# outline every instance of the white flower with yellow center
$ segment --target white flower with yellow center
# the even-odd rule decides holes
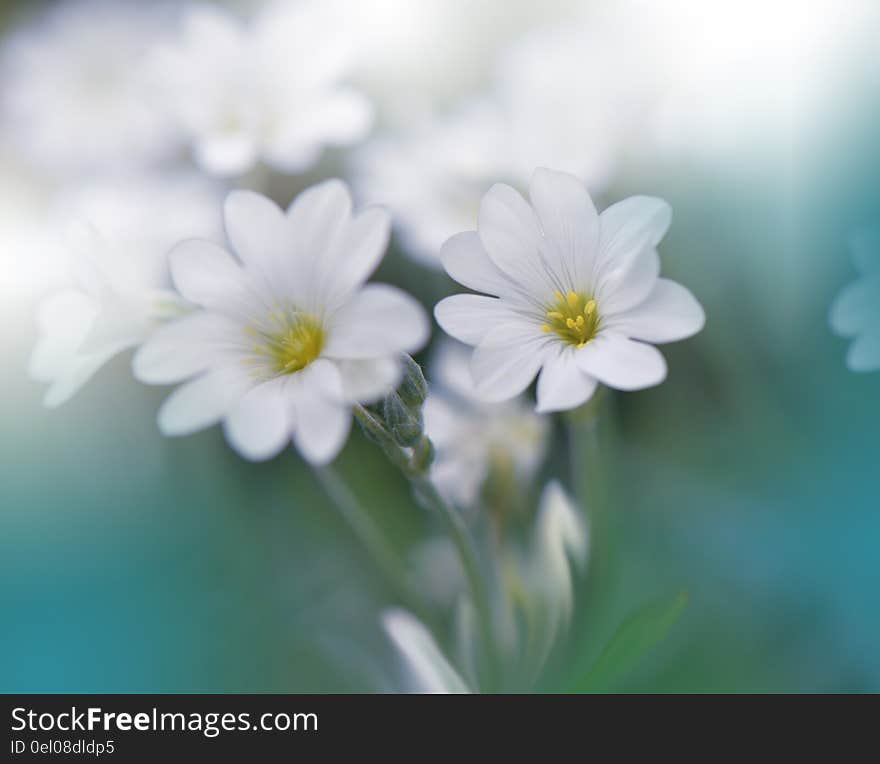
[[[621,390],[636,390],[659,384],[667,376],[664,358],[652,344],[680,340],[697,333],[704,324],[704,311],[688,290],[676,283],[659,277],[660,263],[656,247],[670,225],[671,209],[662,199],[633,197],[611,206],[599,216],[583,184],[572,175],[538,168],[530,184],[530,205],[514,188],[498,183],[482,199],[477,231],[454,235],[442,248],[441,259],[448,274],[462,285],[485,294],[463,294],[446,298],[437,305],[434,313],[443,330],[474,348],[470,368],[478,394],[488,401],[509,400],[524,391],[539,372],[537,395],[540,413],[574,408],[589,400],[599,383]]]
[[[231,252],[209,242],[194,240],[179,244],[170,255],[172,277],[179,292],[199,309],[157,331],[134,358],[135,376],[151,384],[185,383],[165,401],[159,413],[159,427],[165,435],[185,435],[223,421],[228,442],[244,457],[255,460],[269,459],[292,440],[307,461],[324,464],[336,456],[347,436],[354,402],[374,402],[393,388],[399,377],[399,355],[417,350],[428,339],[429,327],[425,312],[412,297],[389,285],[364,283],[383,257],[391,224],[385,210],[371,207],[353,216],[348,188],[339,180],[328,180],[301,193],[285,213],[267,198],[252,192],[232,192],[225,203],[225,221]]]
[[[188,233],[219,240],[223,230],[217,209],[221,198],[218,186],[192,174],[136,175],[86,183],[57,203],[57,227],[66,229],[66,242],[76,283],[47,297],[40,306],[38,320],[40,335],[29,362],[31,377],[50,384],[43,402],[53,408],[68,400],[112,357],[143,342],[161,324],[189,308],[172,288],[167,259],[168,251]]]
[[[550,421],[533,411],[524,398],[497,403],[486,403],[477,396],[469,369],[469,352],[465,346],[446,340],[438,349],[431,365],[432,383],[424,408],[425,431],[434,444],[437,453],[431,468],[431,478],[442,493],[459,506],[470,507],[475,503],[486,480],[493,470],[502,480],[525,486],[539,467],[544,456]]]
[[[342,83],[352,66],[353,45],[332,9],[315,2],[293,3],[275,2],[258,11],[248,24],[221,8],[200,5],[189,10],[184,20],[182,39],[157,51],[154,61],[157,80],[163,85],[170,110],[193,145],[197,162],[207,171],[223,176],[245,173],[261,160],[280,172],[300,173],[314,165],[326,145],[349,145],[365,136],[372,122],[372,107],[364,95]]]
[[[863,231],[854,237],[851,244],[852,260],[860,275],[859,279],[845,287],[832,304],[830,315],[831,328],[840,336],[853,338],[847,354],[846,362],[849,369],[856,372],[880,371],[880,236],[877,231]]]

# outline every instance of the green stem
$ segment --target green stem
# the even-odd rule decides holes
[[[410,577],[399,558],[367,511],[335,470],[330,467],[320,467],[313,470],[322,487],[342,517],[378,566],[385,578],[407,607],[421,617],[426,617],[417,592],[409,585]]]
[[[589,403],[569,414],[568,423],[571,486],[582,508],[588,515],[591,526],[599,522],[602,511],[603,487],[602,462],[599,433],[600,422],[605,406],[606,395],[604,388],[600,388]]]
[[[490,666],[490,683],[494,681],[497,673],[490,600],[477,555],[475,542],[459,512],[444,499],[428,476],[427,465],[414,458],[423,448],[431,449],[430,440],[424,435],[421,443],[411,450],[404,449],[396,443],[376,416],[362,406],[356,406],[353,411],[355,416],[369,437],[379,444],[390,460],[409,480],[416,496],[425,506],[437,516],[453,543],[467,580],[479,618],[481,633]]]

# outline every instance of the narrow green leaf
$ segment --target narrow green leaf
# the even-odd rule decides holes
[[[573,692],[603,692],[614,682],[632,670],[647,652],[664,639],[683,612],[688,602],[688,595],[682,591],[672,600],[664,600],[650,604],[630,615],[620,626],[605,647],[596,662],[588,672],[574,681],[572,688]]]

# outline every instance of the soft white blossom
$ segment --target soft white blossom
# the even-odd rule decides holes
[[[230,176],[246,172],[260,160],[279,171],[292,174],[306,171],[318,160],[325,146],[348,145],[364,137],[372,121],[372,107],[363,95],[342,82],[351,69],[352,47],[341,16],[318,2],[289,3],[277,2],[260,9],[248,23],[221,7],[203,5],[192,8],[185,15],[180,39],[157,50],[154,62],[156,75],[167,94],[170,111],[193,145],[196,160],[208,172]]]
[[[484,197],[480,206],[478,230],[455,235],[444,245],[440,257],[449,275],[464,286],[486,294],[462,294],[444,299],[434,308],[437,320],[447,333],[473,347],[471,370],[478,395],[489,401],[504,401],[521,394],[538,374],[538,412],[572,409],[588,401],[599,383],[622,390],[636,390],[659,384],[666,377],[666,360],[652,344],[680,340],[697,333],[704,324],[704,311],[688,290],[673,281],[659,278],[660,264],[657,248],[671,221],[670,206],[658,198],[633,197],[613,205],[599,215],[581,181],[569,174],[538,168],[530,185],[530,204],[512,187],[496,183]]]
[[[830,325],[838,335],[853,339],[847,353],[846,362],[849,369],[856,372],[880,371],[880,233],[876,230],[865,230],[854,236],[851,243],[852,260],[859,275],[858,279],[844,288],[831,305]]]
[[[624,138],[640,120],[644,91],[633,84],[642,80],[624,76],[626,62],[616,63],[612,70],[605,62],[617,59],[608,41],[577,26],[537,30],[517,41],[502,56],[490,87],[473,99],[449,113],[369,143],[358,154],[355,183],[364,199],[387,204],[393,211],[405,251],[424,264],[439,268],[438,253],[442,243],[456,232],[473,227],[485,187],[500,179],[519,189],[526,189],[534,167],[549,166],[575,174],[594,192],[605,189],[618,160]]]
[[[154,176],[135,175],[97,181],[78,188],[57,204],[56,217],[69,251],[75,284],[45,299],[37,314],[40,336],[30,360],[30,373],[35,379],[51,383],[45,397],[46,406],[57,406],[71,397],[103,365],[120,352],[143,342],[159,324],[177,315],[187,306],[171,288],[167,259],[169,249],[188,234],[220,239],[219,187],[196,176],[185,174]]]
[[[493,468],[506,479],[525,486],[543,461],[550,422],[534,412],[524,399],[488,404],[478,398],[469,369],[469,352],[465,346],[446,340],[438,349],[430,368],[432,384],[424,407],[425,431],[435,444],[436,454],[430,475],[440,491],[459,506],[470,507],[477,500],[480,490]]]
[[[384,255],[390,224],[386,211],[372,207],[353,215],[348,188],[339,180],[329,180],[300,193],[286,213],[266,197],[245,190],[229,194],[224,209],[229,249],[199,239],[181,243],[170,255],[172,277],[179,292],[199,309],[159,329],[134,357],[136,377],[151,384],[183,383],[165,402],[159,413],[159,427],[165,435],[185,435],[222,421],[228,442],[244,457],[256,460],[269,459],[292,441],[308,461],[323,464],[334,458],[348,437],[353,402],[373,402],[393,388],[399,377],[399,355],[417,350],[427,339],[429,328],[423,309],[413,298],[388,284],[364,284]]]
[[[0,113],[10,142],[32,162],[57,174],[100,171],[150,165],[167,157],[176,147],[176,136],[158,106],[145,69],[148,52],[168,26],[173,16],[173,5],[131,0],[75,0],[59,3],[18,30],[4,42],[0,72]]]

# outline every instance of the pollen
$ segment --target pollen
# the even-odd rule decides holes
[[[294,310],[287,311],[272,311],[265,325],[248,327],[247,333],[259,341],[254,350],[260,362],[259,366],[268,371],[274,376],[292,374],[305,368],[319,357],[325,342],[325,332],[321,322],[315,316]]]
[[[600,320],[596,300],[583,294],[571,291],[563,295],[561,291],[555,291],[556,302],[548,307],[546,314],[547,322],[541,326],[541,330],[546,333],[554,333],[565,342],[581,349],[597,335],[600,324]]]

